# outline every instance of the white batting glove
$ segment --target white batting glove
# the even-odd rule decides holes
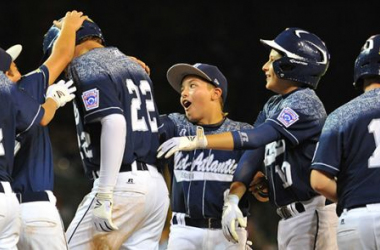
[[[244,228],[247,226],[247,222],[238,206],[239,201],[239,197],[236,195],[229,194],[225,196],[223,209],[222,220],[222,230],[225,237],[228,241],[231,241],[235,243],[238,243],[239,239],[238,235],[236,232],[236,227],[239,225]]]
[[[168,158],[178,151],[191,151],[197,149],[201,149],[206,148],[207,144],[208,144],[207,139],[204,133],[203,127],[197,126],[196,136],[192,136],[176,137],[170,139],[163,143],[158,149],[158,151],[157,158],[161,158],[165,153],[165,158]]]
[[[73,81],[71,80],[70,80],[66,82],[64,80],[60,80],[59,82],[48,87],[46,95],[46,99],[51,98],[56,102],[58,107],[62,107],[68,102],[69,102],[75,98],[74,92],[76,91],[76,87],[71,85],[73,85]]]
[[[93,219],[94,225],[97,231],[104,232],[110,232],[116,230],[118,230],[118,228],[112,221],[113,196],[113,194],[111,193],[97,193],[95,197],[95,203],[93,211]]]

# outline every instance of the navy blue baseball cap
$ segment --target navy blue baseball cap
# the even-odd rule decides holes
[[[22,46],[20,45],[15,45],[11,47],[6,51],[4,51],[1,47],[0,50],[0,71],[6,72],[7,71],[10,69],[10,66],[13,60],[14,61],[18,57],[22,50]]]
[[[183,79],[187,76],[192,75],[197,76],[206,81],[210,83],[216,87],[221,89],[222,93],[223,103],[225,103],[227,95],[227,80],[220,70],[215,66],[207,64],[199,63],[193,65],[182,63],[172,65],[167,72],[167,78],[171,86],[179,93],[181,93],[181,88]]]

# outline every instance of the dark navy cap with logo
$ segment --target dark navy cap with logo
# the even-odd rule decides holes
[[[4,51],[1,47],[0,50],[0,71],[5,72],[9,70],[12,62],[13,61],[18,57],[22,50],[22,46],[20,45],[15,45],[11,47],[6,51]]]
[[[177,92],[181,93],[181,88],[183,79],[187,76],[192,75],[197,76],[203,79],[212,84],[216,87],[222,89],[222,94],[223,102],[225,103],[227,95],[227,80],[225,77],[217,67],[209,64],[197,63],[193,65],[182,63],[173,65],[168,71],[167,74],[167,78],[170,84]]]

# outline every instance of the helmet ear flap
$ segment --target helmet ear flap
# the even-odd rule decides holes
[[[283,79],[287,79],[286,76],[290,74],[295,68],[295,66],[291,63],[289,62],[288,58],[284,57],[281,58],[273,62],[273,67],[274,71],[279,78]]]
[[[294,70],[295,66],[294,64],[284,61],[281,61],[280,59],[279,65],[278,65],[282,72],[288,72]]]

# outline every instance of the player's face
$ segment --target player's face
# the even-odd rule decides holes
[[[203,123],[208,117],[208,115],[212,113],[211,109],[213,109],[211,103],[213,92],[214,87],[207,82],[197,77],[193,76],[186,76],[182,82],[180,102],[184,109],[187,117],[191,122]]]
[[[273,68],[273,62],[281,58],[283,56],[277,52],[278,51],[272,49],[269,55],[269,60],[263,65],[262,69],[264,72],[266,76],[266,88],[278,94],[285,94],[289,92],[289,89],[290,81],[282,79],[279,78],[276,74]]]
[[[5,73],[8,78],[13,82],[15,83],[19,81],[21,78],[21,74],[18,69],[15,63],[13,61],[10,66],[10,69]]]

